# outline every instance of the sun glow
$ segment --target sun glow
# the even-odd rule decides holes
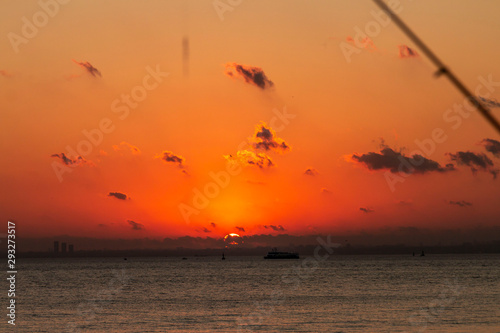
[[[224,237],[224,241],[225,240],[229,237],[242,237],[238,234],[236,233],[231,233],[227,235]]]
[[[239,234],[235,233],[231,233],[229,234],[228,234],[224,237],[225,247],[228,248],[232,246],[236,246],[239,245],[243,243],[243,239],[242,238]]]

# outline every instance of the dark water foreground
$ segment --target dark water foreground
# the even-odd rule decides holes
[[[500,255],[428,255],[424,257],[400,256],[332,256],[320,261],[312,257],[296,260],[265,260],[260,257],[227,257],[224,262],[218,257],[159,258],[121,258],[25,259],[18,265],[16,331],[25,332],[250,332],[500,332]],[[5,319],[2,328],[10,328]]]

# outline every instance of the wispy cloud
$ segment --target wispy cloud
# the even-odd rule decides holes
[[[59,153],[61,154],[52,154],[51,157],[59,158],[62,163],[69,166],[74,166],[85,163],[88,163],[88,161],[84,158],[81,156],[79,156],[72,158],[68,156],[64,153]]]
[[[358,209],[364,213],[371,213],[376,212],[373,209],[365,207],[361,207]]]
[[[362,38],[358,41],[354,40],[354,38],[350,36],[349,35],[346,39],[347,42],[358,48],[363,48],[371,51],[375,51],[378,49],[377,48],[372,40],[368,37]]]
[[[225,74],[230,77],[238,77],[242,78],[246,82],[256,86],[262,89],[268,89],[273,87],[274,83],[268,79],[266,75],[262,69],[258,67],[243,65],[235,63],[226,63],[225,68]]]
[[[488,172],[492,174],[494,179],[496,178],[499,171],[498,169],[494,169],[494,164],[489,157],[482,153],[476,153],[468,151],[464,152],[463,151],[459,151],[455,153],[446,153],[452,161],[456,161],[458,165],[465,165],[470,167],[473,174],[476,174],[478,170],[484,171]]]
[[[130,150],[132,154],[137,155],[141,154],[141,152],[139,148],[126,142],[122,141],[119,145],[113,145],[112,148],[116,151]]]
[[[88,73],[95,77],[99,76],[100,77],[102,76],[100,71],[88,62],[87,61],[79,62],[73,59],[72,60],[73,62],[83,68],[87,70]]]
[[[245,232],[245,229],[243,227],[239,227],[237,226],[234,228],[240,232]]]
[[[109,191],[108,196],[118,198],[116,199],[123,200],[127,200],[127,195],[123,193],[117,192],[110,192]]]
[[[272,225],[264,225],[264,228],[267,229],[271,229],[275,231],[286,231],[286,229],[281,225],[276,225],[278,226]]]
[[[128,224],[130,225],[132,230],[138,231],[145,230],[145,226],[141,223],[136,222],[132,220],[127,220]]]
[[[452,205],[458,206],[461,207],[465,207],[472,206],[472,203],[466,201],[460,200],[462,201],[449,201],[449,204]]]

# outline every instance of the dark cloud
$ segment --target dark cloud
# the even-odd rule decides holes
[[[226,160],[239,163],[245,166],[256,166],[262,169],[267,168],[274,166],[274,164],[269,156],[263,153],[255,153],[251,151],[246,150],[242,150],[237,152],[236,156],[228,155],[223,155]]]
[[[210,224],[212,228],[216,228],[216,223],[212,222]]]
[[[500,107],[500,102],[499,102],[495,99],[489,99],[485,97],[479,96],[477,97],[480,101],[481,102],[488,107],[492,108],[496,108]]]
[[[236,226],[235,228],[240,232],[245,232],[245,229],[242,227],[240,227]]]
[[[145,228],[143,224],[130,220],[127,220],[128,224],[131,226],[132,230],[138,231],[143,230],[145,230]]]
[[[359,210],[365,213],[373,213],[374,211],[374,210],[370,208],[360,207]]]
[[[363,164],[371,170],[377,170],[386,169],[393,173],[402,172],[408,174],[423,174],[429,172],[445,172],[454,170],[453,164],[447,164],[444,168],[437,162],[426,158],[418,154],[414,154],[413,156],[407,156],[388,147],[385,147],[381,149],[380,153],[372,152],[360,155],[354,154],[352,155],[352,159],[357,162]]]
[[[127,195],[119,192],[110,192],[109,191],[108,196],[118,198],[116,199],[123,200],[127,200]]]
[[[282,139],[277,137],[276,133],[268,126],[264,123],[257,125],[255,133],[253,139],[254,143],[252,145],[254,149],[261,150],[267,150],[265,151],[274,150],[280,152],[288,151],[290,148]]]
[[[238,76],[244,79],[246,83],[252,84],[262,89],[266,89],[271,88],[275,85],[273,82],[269,80],[261,68],[257,67],[243,65],[235,63],[226,63],[226,69],[225,74],[231,77],[235,77]]]
[[[472,206],[472,203],[465,201],[461,200],[463,201],[449,201],[449,204],[452,205],[460,206],[461,207],[465,207]]]
[[[68,165],[78,165],[82,163],[86,163],[88,161],[81,156],[75,157],[77,158],[72,158],[68,157],[65,153],[61,153],[59,154],[52,154],[51,157],[55,157],[60,159],[63,164]]]
[[[264,228],[267,229],[271,229],[275,231],[286,231],[286,229],[281,225],[276,226],[274,225],[264,225]]]
[[[79,62],[73,59],[72,60],[73,62],[87,70],[88,73],[95,77],[99,76],[100,77],[102,76],[100,71],[89,63],[90,62],[85,61],[83,62]]]
[[[449,152],[450,159],[454,161],[461,165],[465,165],[473,167],[476,166],[483,169],[487,169],[489,166],[493,166],[493,162],[484,154],[480,153],[474,153],[469,151],[465,152],[460,151],[454,154]]]
[[[201,229],[202,232],[207,233],[211,233],[212,231],[204,227]]]
[[[179,155],[175,155],[173,152],[169,151],[164,151],[159,155],[157,155],[157,157],[168,163],[177,163],[179,167],[182,167],[184,162],[184,158],[183,157]]]
[[[406,45],[398,45],[398,54],[399,58],[406,58],[419,57],[418,53],[413,49]]]
[[[304,173],[305,175],[314,176],[318,175],[319,174],[318,171],[313,168],[308,168]]]
[[[456,161],[460,165],[465,165],[470,167],[473,174],[476,174],[477,171],[480,170],[488,172],[492,174],[495,180],[499,171],[498,169],[494,169],[494,164],[491,159],[487,158],[489,157],[482,153],[475,153],[468,151],[464,152],[460,151],[456,153],[449,153],[447,154],[452,161]]]
[[[484,146],[487,151],[491,153],[495,156],[500,158],[500,141],[499,141],[492,139],[486,138],[479,143]]]

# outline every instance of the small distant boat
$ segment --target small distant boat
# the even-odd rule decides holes
[[[277,251],[277,248],[273,248],[265,257],[264,255],[264,259],[299,259],[299,254],[294,252],[283,252]]]

